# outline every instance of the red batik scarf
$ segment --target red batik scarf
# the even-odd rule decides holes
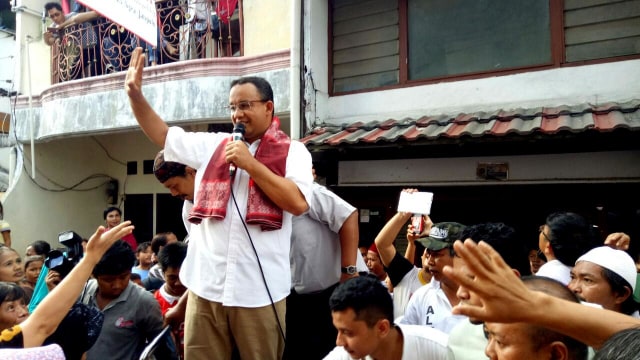
[[[188,220],[196,225],[206,218],[221,220],[225,218],[227,206],[231,192],[231,180],[229,170],[229,164],[225,161],[224,150],[229,138],[220,144],[213,154],[201,180],[198,192],[195,197],[194,206],[190,212]],[[279,129],[280,125],[279,119],[274,116],[270,126],[262,137],[254,157],[277,175],[284,177],[286,172],[286,161],[290,144],[290,138]],[[246,224],[260,225],[263,231],[277,230],[282,227],[283,211],[273,203],[255,183],[250,178],[246,220]]]

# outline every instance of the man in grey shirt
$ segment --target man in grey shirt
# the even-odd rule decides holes
[[[122,240],[118,240],[105,254],[93,270],[94,279],[90,280],[81,296],[81,301],[88,305],[98,307],[104,314],[104,321],[100,335],[95,343],[87,353],[87,359],[137,359],[147,343],[162,331],[162,317],[159,305],[151,294],[129,280],[135,256],[129,245]]]

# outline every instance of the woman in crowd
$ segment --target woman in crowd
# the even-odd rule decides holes
[[[122,219],[122,214],[121,210],[117,207],[111,206],[104,210],[103,215],[106,225],[106,231],[108,231],[120,224]],[[129,244],[134,252],[136,251],[138,245],[136,240],[133,234],[130,233],[123,237],[122,236],[122,240]]]
[[[15,250],[9,247],[3,246],[0,249],[0,281],[18,283],[23,279],[24,275],[24,269],[21,257]]]

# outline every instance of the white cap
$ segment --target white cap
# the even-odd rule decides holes
[[[620,250],[617,250],[607,246],[602,246],[591,250],[577,259],[576,264],[581,261],[587,261],[593,263],[609,270],[615,273],[627,281],[631,286],[633,292],[635,292],[636,284],[637,270],[634,261],[631,256],[624,251]]]

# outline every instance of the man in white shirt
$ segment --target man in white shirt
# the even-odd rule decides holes
[[[432,276],[431,282],[414,292],[407,305],[404,316],[400,322],[402,324],[420,325],[433,327],[447,333],[460,321],[465,318],[452,315],[451,310],[459,301],[456,295],[458,284],[442,273],[444,266],[453,266],[453,252],[452,245],[456,239],[457,241],[465,225],[453,222],[441,222],[433,225],[428,236],[418,239],[426,248],[427,255],[426,259],[428,268]]]
[[[483,223],[466,227],[461,235],[462,239],[482,240],[493,247],[504,259],[518,276],[528,271],[527,250],[513,228],[503,223]],[[459,322],[449,333],[448,350],[448,360],[471,360],[486,359],[485,352],[487,341],[483,328],[483,322],[474,318]],[[461,304],[476,304],[479,299],[463,285],[458,286],[457,296]],[[455,269],[468,273],[468,266],[464,259],[456,255],[453,260]]]
[[[185,323],[185,353],[187,358],[228,359],[235,348],[243,359],[281,359],[284,348],[285,297],[289,294],[291,281],[289,257],[292,216],[301,214],[308,209],[307,199],[312,181],[311,156],[303,144],[289,139],[279,128],[271,85],[264,79],[256,77],[239,78],[230,85],[229,106],[232,122],[244,125],[244,140],[234,140],[227,133],[188,133],[177,127],[168,127],[147,102],[141,91],[144,56],[140,47],[133,52],[125,83],[133,113],[148,138],[157,145],[165,148],[165,160],[178,162],[196,169],[194,206],[191,211],[190,221],[201,224],[191,229],[187,257],[180,271],[181,282],[189,289]]]
[[[550,214],[547,218],[544,225],[540,226],[539,233],[539,247],[548,261],[540,267],[536,275],[552,278],[566,285],[570,283],[570,271],[578,257],[597,245],[592,226],[580,215],[569,212],[559,212]]]
[[[397,325],[393,324],[393,302],[386,288],[378,281],[370,277],[358,277],[347,281],[339,286],[330,298],[330,305],[332,312],[333,322],[338,331],[336,342],[337,347],[324,358],[330,360],[367,359],[386,360],[416,360],[421,359],[438,360],[446,358],[446,351],[447,335],[438,330],[423,326]]]
[[[571,280],[568,286],[578,297],[582,301],[600,305],[606,309],[627,314],[640,319],[638,313],[638,304],[634,298],[637,276],[635,263],[632,257],[624,251],[615,249],[608,246],[601,246],[593,249],[580,257],[571,271]]]
[[[284,359],[320,359],[333,349],[337,333],[331,322],[331,313],[329,307],[329,299],[333,291],[339,283],[358,275],[359,270],[366,270],[363,259],[361,262],[364,269],[358,269],[357,257],[361,256],[358,251],[359,234],[357,209],[322,185],[314,182],[308,199],[309,210],[302,215],[293,218],[291,245],[291,258],[292,290],[287,300],[286,326],[287,336]]]

